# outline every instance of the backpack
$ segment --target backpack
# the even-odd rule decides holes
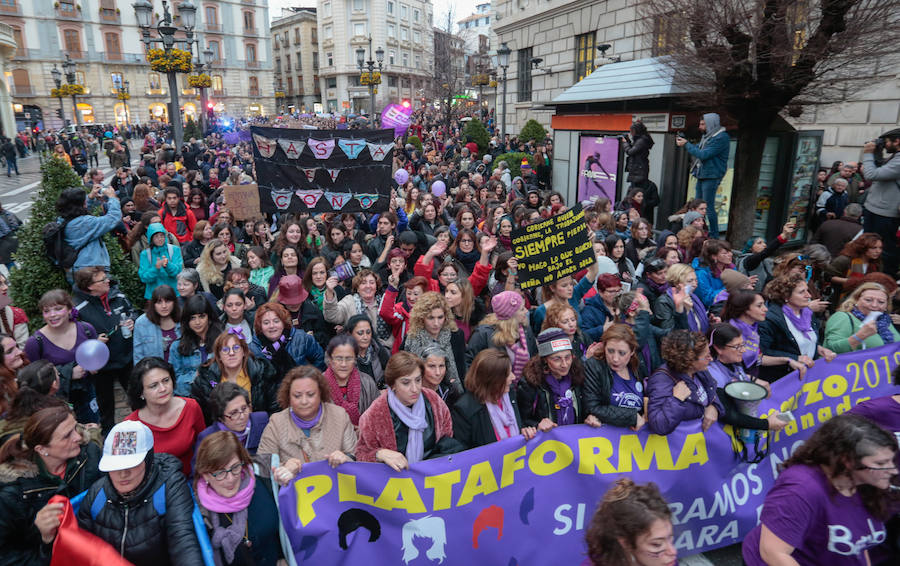
[[[65,238],[65,230],[71,219],[59,223],[55,221],[45,224],[42,230],[42,238],[44,242],[46,255],[52,264],[65,270],[72,268],[83,246],[76,248],[68,244]]]

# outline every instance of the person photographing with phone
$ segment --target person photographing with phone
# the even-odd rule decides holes
[[[719,235],[717,219],[718,215],[715,205],[716,193],[719,185],[727,170],[728,157],[730,148],[730,138],[725,128],[721,126],[719,113],[706,113],[699,124],[699,131],[703,134],[699,144],[691,144],[685,137],[676,137],[676,144],[680,147],[684,147],[689,154],[695,158],[691,168],[691,174],[697,179],[696,188],[696,197],[701,198],[708,203],[707,215],[710,238],[718,239]]]
[[[98,184],[91,192],[89,198],[95,199],[101,194],[107,198],[105,215],[93,217],[88,210],[84,190],[80,187],[70,188],[63,191],[58,198],[56,204],[57,213],[65,223],[63,230],[65,243],[76,251],[77,256],[72,267],[72,273],[84,267],[101,266],[108,272],[110,268],[110,257],[102,238],[107,233],[115,229],[122,219],[120,203],[112,187],[101,188]]]
[[[884,134],[876,141],[867,142],[863,148],[863,172],[865,179],[873,182],[866,192],[865,210],[863,221],[864,231],[880,234],[884,237],[884,271],[892,277],[896,277],[900,260],[900,249],[898,249],[896,234],[900,226],[900,159],[894,159],[900,147],[900,127]],[[879,166],[875,160],[876,148],[883,139],[883,149],[891,156]]]

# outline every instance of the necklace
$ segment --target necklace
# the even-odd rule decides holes
[[[252,546],[252,542],[249,540],[249,536],[248,529],[249,522],[245,523],[245,528],[243,538],[243,543],[246,547],[250,548]],[[229,526],[234,522],[231,514],[225,512],[224,515],[229,522]]]

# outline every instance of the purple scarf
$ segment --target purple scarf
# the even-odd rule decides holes
[[[249,434],[251,429],[251,421],[249,418],[247,425],[243,432],[238,433],[233,430],[229,428],[220,421],[216,422],[217,430],[230,432],[236,435],[243,446],[246,447],[249,438]]]
[[[728,321],[731,325],[740,330],[744,340],[745,345],[745,349],[742,357],[745,367],[750,368],[761,362],[760,338],[758,332],[758,323],[748,324],[738,319],[733,319]]]
[[[571,377],[567,375],[561,379],[556,379],[554,376],[547,374],[544,379],[553,394],[555,398],[554,405],[552,409],[556,411],[556,416],[555,423],[560,426],[575,424],[574,393],[571,389],[572,384]]]
[[[408,428],[408,439],[405,454],[409,465],[424,460],[424,449],[423,434],[428,425],[425,405],[424,394],[420,394],[416,402],[410,407],[405,406],[394,393],[392,389],[387,389],[387,396],[388,404],[391,410]]]
[[[889,315],[885,313],[881,313],[876,322],[877,332],[885,344],[893,343],[895,340],[891,330],[892,321]],[[866,317],[856,306],[849,312],[861,321],[865,320]]]
[[[511,364],[513,373],[517,378],[521,378],[525,366],[529,360],[529,354],[527,344],[525,331],[523,326],[519,326],[519,340],[511,345],[507,347],[507,352],[512,362]]]
[[[709,322],[707,313],[703,304],[697,296],[693,293],[691,293],[692,306],[692,313],[687,314],[687,318],[689,329],[694,332],[700,332],[704,334],[708,331]],[[673,292],[671,288],[665,292],[672,298]]]
[[[796,329],[803,333],[809,340],[815,340],[815,334],[812,329],[812,310],[808,308],[803,308],[799,316],[795,314],[792,308],[785,303],[782,307],[782,311],[786,319],[790,321]]]
[[[648,277],[644,279],[645,284],[654,292],[658,295],[660,295],[669,290],[670,286],[668,282],[665,282],[661,284],[658,284]]]
[[[503,394],[498,403],[490,402],[485,403],[496,435],[499,441],[519,434],[515,413],[510,401],[509,392]]]
[[[294,413],[292,409],[290,410],[290,414],[293,422],[298,428],[307,430],[313,428],[319,423],[321,418],[323,414],[323,406],[321,403],[318,412],[314,419],[308,421],[301,418]]]

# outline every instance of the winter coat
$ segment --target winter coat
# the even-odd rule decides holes
[[[192,212],[180,200],[174,216],[164,202],[159,211],[162,222],[166,230],[176,236],[179,242],[183,244],[192,240],[194,228],[196,224],[196,219]]]
[[[454,405],[451,412],[453,424],[453,438],[467,449],[475,448],[497,442],[497,437],[489,413],[485,404],[477,399],[471,392],[466,392]],[[516,417],[517,424],[515,434],[519,434],[523,425],[517,401],[517,394],[514,388],[511,388],[509,394],[510,401]]]
[[[246,371],[251,383],[250,393],[252,410],[265,412],[271,414],[280,410],[277,397],[278,391],[281,381],[272,364],[264,358],[248,357],[246,361]],[[215,361],[207,366],[201,366],[191,387],[191,395],[199,404],[203,410],[206,424],[211,425],[213,421],[209,405],[210,397],[214,388],[222,382],[221,369]]]
[[[181,461],[170,454],[158,453],[152,455],[152,462],[145,471],[145,479],[138,492],[125,499],[113,486],[109,476],[105,476],[93,483],[81,504],[77,515],[79,526],[103,539],[119,551],[124,558],[136,566],[162,566],[203,563],[199,543],[193,526],[192,515],[194,504],[190,488],[183,474]],[[105,504],[98,503],[103,499],[107,499]]]
[[[133,343],[132,338],[123,337],[121,325],[123,315],[132,320],[135,315],[132,305],[126,296],[116,287],[110,287],[107,297],[111,312],[107,313],[104,306],[99,297],[90,294],[77,288],[73,291],[73,302],[78,313],[78,319],[92,325],[98,334],[106,334],[109,338],[107,345],[110,353],[109,359],[103,370],[114,370],[128,367],[132,354]]]
[[[312,365],[323,371],[326,369],[324,358],[324,352],[322,348],[314,338],[307,333],[292,329],[286,347],[288,352],[297,365]],[[262,351],[262,345],[258,336],[254,336],[250,344],[250,349],[254,356],[262,359],[266,359]]]
[[[760,339],[760,349],[763,355],[778,357],[786,357],[795,360],[800,356],[800,348],[788,326],[782,308],[782,304],[770,302],[765,320],[759,323],[758,328]],[[788,364],[768,366],[760,366],[759,377],[765,381],[772,382],[786,375],[792,371]],[[814,315],[811,321],[813,333],[818,337],[820,325],[818,318]]]
[[[610,425],[620,427],[634,427],[637,423],[637,416],[641,411],[626,407],[621,407],[611,404],[611,398],[613,382],[612,371],[605,361],[592,358],[585,363],[584,399],[587,413],[595,416],[604,425]],[[643,375],[639,368],[638,375]]]
[[[375,456],[378,450],[385,449],[405,453],[408,441],[408,427],[393,413],[388,403],[388,395],[386,391],[378,397],[360,418],[359,427],[359,438],[356,448],[356,459],[362,462],[375,462]],[[454,442],[447,442],[453,438],[453,425],[449,409],[440,397],[432,390],[423,387],[422,392],[425,399],[428,425],[423,433],[424,459],[462,451],[464,447]]]
[[[400,346],[404,339],[408,330],[409,316],[411,309],[405,301],[397,302],[399,290],[390,285],[385,290],[381,304],[379,308],[379,314],[383,320],[385,320],[391,328],[394,340],[391,354],[395,354],[400,350]]]
[[[353,316],[357,314],[356,298],[358,295],[354,293],[346,296],[338,300],[335,294],[335,300],[328,301],[327,296],[323,301],[323,311],[325,320],[330,323],[337,325],[346,325],[347,321]],[[387,337],[389,339],[383,339],[377,335],[379,316],[380,301],[376,301],[373,307],[369,307],[364,305],[363,312],[369,319],[373,328],[376,332],[375,338],[379,340],[385,347],[393,348],[393,335]]]
[[[507,348],[495,345],[493,338],[495,330],[493,326],[483,324],[477,327],[472,333],[466,347],[465,356],[465,368],[470,367],[476,355],[482,350],[491,347],[501,350],[505,352]],[[526,323],[525,328],[526,344],[528,349],[529,357],[534,357],[537,353],[537,346],[535,338],[530,327]]]
[[[136,266],[140,266],[140,256],[143,251],[150,247],[148,236],[145,232],[131,248],[130,253],[133,262]],[[166,238],[167,242],[175,246],[181,246],[182,250],[182,257],[184,260],[184,248],[173,234],[166,232]],[[185,264],[185,267],[196,267],[196,265],[189,265]]]
[[[339,450],[354,459],[357,442],[357,433],[346,411],[333,403],[323,402],[322,416],[318,423],[310,429],[309,437],[294,423],[289,409],[285,409],[270,416],[270,420],[263,433],[257,453],[260,456],[277,454],[283,464],[288,458],[297,458],[304,462],[313,462],[327,459],[332,452]]]
[[[556,424],[557,415],[554,406],[555,395],[542,377],[539,382],[534,380],[534,376],[527,373],[518,381],[516,387],[516,397],[523,426],[531,426],[536,427],[540,421],[547,418]],[[572,385],[571,390],[573,394],[572,402],[575,414],[575,424],[582,424],[587,415],[583,385]]]
[[[466,349],[466,341],[463,333],[459,328],[455,331],[450,332],[450,344],[451,352],[445,352],[446,355],[452,355],[457,372],[456,376],[450,375],[448,366],[448,375],[445,376],[445,381],[453,384],[454,389],[461,390],[468,367]],[[409,336],[407,336],[398,350],[408,351],[421,357],[424,352],[415,347],[411,347],[408,343]],[[425,334],[425,343],[431,343],[438,345],[440,344]],[[426,333],[427,332],[423,329],[418,332]],[[453,381],[453,377],[457,377],[457,381]]]
[[[634,184],[644,183],[648,178],[649,174],[649,151],[655,143],[649,135],[642,135],[637,137],[631,142],[625,144],[624,149],[626,156],[625,172],[628,172],[627,182]]]
[[[581,303],[584,296],[593,286],[594,282],[585,275],[575,284],[572,297],[568,301],[575,311],[577,318],[581,310]],[[531,311],[530,317],[532,332],[536,335],[540,333],[546,314],[546,305],[542,304]]]
[[[108,270],[110,266],[110,260],[108,251],[102,240],[103,236],[118,226],[122,218],[119,199],[109,199],[106,213],[102,216],[94,216],[90,214],[86,214],[73,218],[65,227],[65,240],[68,245],[79,251],[72,269],[72,273],[84,267],[101,266]]]
[[[602,297],[598,294],[585,301],[584,306],[580,313],[580,327],[590,341],[594,342],[599,341],[604,331],[604,327],[609,319],[614,317],[603,301]]]
[[[263,411],[250,412],[248,424],[250,431],[247,437],[247,441],[244,445],[251,457],[256,454],[263,432],[269,420],[269,414]],[[198,434],[194,446],[194,453],[191,462],[191,470],[193,475],[196,466],[196,460],[200,445],[205,438],[214,433],[223,430],[219,427],[219,423],[215,422],[209,426]]]
[[[489,265],[484,265],[479,261],[475,266],[472,273],[468,278],[473,288],[473,296],[479,296],[488,282],[493,268]],[[434,262],[433,260],[427,264],[423,263],[424,255],[416,261],[414,268],[414,275],[425,277],[428,281],[430,291],[443,293],[439,281],[433,278]]]
[[[102,452],[99,446],[92,442],[82,446],[79,456],[68,461],[64,477],[60,478],[48,472],[38,456],[33,460],[15,460],[0,464],[0,550],[0,566],[49,566],[51,555],[51,545],[44,545],[39,531],[33,523],[38,511],[43,508],[53,495],[63,495],[70,498],[86,490],[101,476],[98,467]]]
[[[837,257],[845,245],[852,240],[864,230],[859,220],[844,217],[827,220],[817,229],[810,242],[824,245],[828,250],[832,257]]]
[[[673,298],[667,293],[662,293],[653,305],[653,325],[667,333],[675,329],[689,329],[688,316],[689,308],[685,305],[681,313],[677,312]],[[691,297],[694,303],[703,304],[696,295],[692,292]]]
[[[184,267],[196,268],[201,254],[205,246],[199,240],[193,239],[181,245],[181,248]]]
[[[646,389],[646,395],[649,399],[648,406],[647,424],[650,432],[660,435],[666,435],[670,433],[683,421],[702,419],[706,407],[693,399],[693,395],[683,402],[673,395],[673,387],[678,380],[684,381],[693,393],[702,387],[705,391],[710,405],[716,406],[719,417],[725,415],[725,409],[718,397],[716,380],[706,371],[697,372],[693,377],[687,375],[674,373],[664,364],[649,377]]]
[[[713,134],[702,149],[697,145],[690,143],[685,144],[684,148],[693,157],[700,160],[700,167],[695,176],[699,179],[721,179],[726,173],[730,147],[730,136],[725,130],[715,133],[719,128],[719,123],[712,124],[707,119],[706,123],[707,131]]]
[[[871,186],[865,191],[866,199],[864,205],[865,210],[884,217],[897,218],[900,214],[900,160],[895,153],[879,167],[875,165],[873,153],[864,153],[862,159],[863,173],[866,180],[872,182]]]
[[[145,313],[136,320],[133,332],[133,360],[134,364],[147,357],[155,357],[164,358],[164,347],[162,329],[157,325],[151,322]],[[181,325],[176,323],[174,328],[177,338],[180,339],[181,335]]]
[[[156,288],[161,285],[168,285],[177,292],[177,276],[182,270],[183,264],[180,246],[170,244],[167,242],[161,246],[150,246],[140,254],[139,278],[145,283],[144,299],[149,299]],[[152,241],[153,236],[158,233],[165,233],[163,226],[155,223],[148,227],[148,238]],[[160,267],[156,266],[157,261],[163,258],[167,258],[166,266]]]

